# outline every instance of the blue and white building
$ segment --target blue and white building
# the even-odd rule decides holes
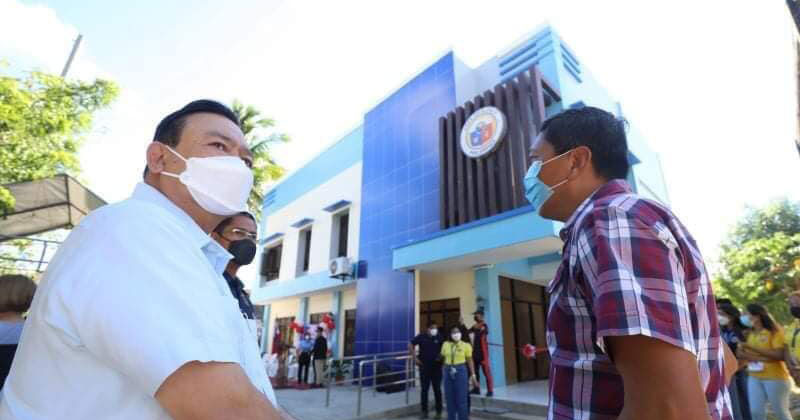
[[[260,249],[260,276],[252,292],[253,303],[265,305],[263,347],[271,348],[273,331],[280,327],[284,340],[291,340],[290,322],[318,323],[326,313],[333,313],[337,326],[330,338],[335,356],[406,350],[409,341],[431,318],[446,327],[464,319],[467,326],[472,325],[472,312],[483,307],[489,327],[490,360],[496,386],[547,377],[547,358],[534,362],[519,357],[519,347],[528,343],[545,345],[546,286],[557,268],[562,243],[558,236],[560,223],[543,220],[522,199],[521,177],[527,166],[524,148],[533,140],[542,119],[571,107],[592,105],[620,114],[620,106],[591,75],[586,67],[551,27],[545,26],[521,43],[472,70],[449,51],[363,115],[363,124],[272,187],[266,194]],[[631,123],[628,136],[632,169],[628,180],[639,194],[669,204],[658,157]],[[506,114],[508,128],[504,134],[491,128],[487,138],[497,134],[499,146],[478,158],[466,157],[456,145],[466,119],[485,105],[494,105]],[[342,278],[331,277],[331,263],[342,256],[354,264],[353,275]]]

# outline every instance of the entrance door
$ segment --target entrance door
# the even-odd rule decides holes
[[[435,322],[440,329],[445,335],[449,335],[449,331],[445,330],[458,325],[458,321],[460,317],[460,298],[453,298],[451,299],[435,300],[420,302],[420,327],[419,331],[424,332],[427,328],[429,322]]]
[[[345,313],[344,345],[344,356],[353,356],[355,353],[354,349],[355,341],[355,330],[356,312],[356,308],[351,310],[346,310]]]
[[[545,353],[538,354],[536,359],[526,359],[521,352],[521,348],[528,344],[532,344],[538,347],[546,346],[545,316],[546,302],[544,287],[508,278],[500,277],[501,308],[502,314],[506,379],[509,384],[525,381],[547,378],[549,369],[549,356]]]

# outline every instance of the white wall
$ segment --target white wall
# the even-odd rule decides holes
[[[311,255],[308,274],[313,274],[327,270],[330,261],[332,240],[335,216],[340,213],[328,213],[324,208],[340,200],[351,201],[349,208],[343,211],[349,211],[348,247],[348,256],[355,262],[358,258],[358,243],[360,231],[360,208],[362,177],[362,163],[358,162],[276,212],[267,216],[265,237],[279,232],[284,234],[282,239],[283,247],[279,279],[288,279],[296,277],[298,265],[301,261],[298,257],[301,229],[291,227],[292,224],[304,218],[313,219],[312,227]],[[268,247],[278,242],[273,242],[265,245]]]
[[[269,324],[269,329],[263,333],[268,335],[267,345],[266,349],[268,350],[272,349],[272,344],[276,325],[275,321],[277,318],[296,317],[299,309],[299,298],[292,298],[271,302],[270,305]]]

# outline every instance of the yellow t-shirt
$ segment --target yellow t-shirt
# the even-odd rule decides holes
[[[785,338],[791,354],[792,354],[796,361],[800,361],[800,321],[796,321],[787,330]]]
[[[772,334],[768,329],[763,329],[758,332],[752,331],[747,338],[747,344],[757,349],[764,350],[769,350],[782,349],[785,344],[785,337],[782,330]],[[785,379],[789,378],[789,373],[783,361],[773,361],[769,362],[750,362],[751,367],[748,370],[751,376],[762,379]],[[760,369],[754,370],[753,367],[760,367],[759,363],[764,367]]]
[[[468,343],[461,341],[454,343],[451,341],[445,341],[442,346],[441,353],[444,359],[444,363],[447,365],[454,365],[466,363],[467,359],[472,357],[472,346]]]

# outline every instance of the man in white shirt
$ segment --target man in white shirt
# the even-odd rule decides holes
[[[157,127],[154,141],[149,145],[144,180],[127,200],[98,209],[80,223],[61,246],[40,283],[0,404],[0,419],[281,419],[274,395],[250,331],[221,273],[232,256],[207,234],[228,215],[243,211],[252,183],[252,159],[235,115],[225,106],[213,101],[195,101],[165,118]]]

